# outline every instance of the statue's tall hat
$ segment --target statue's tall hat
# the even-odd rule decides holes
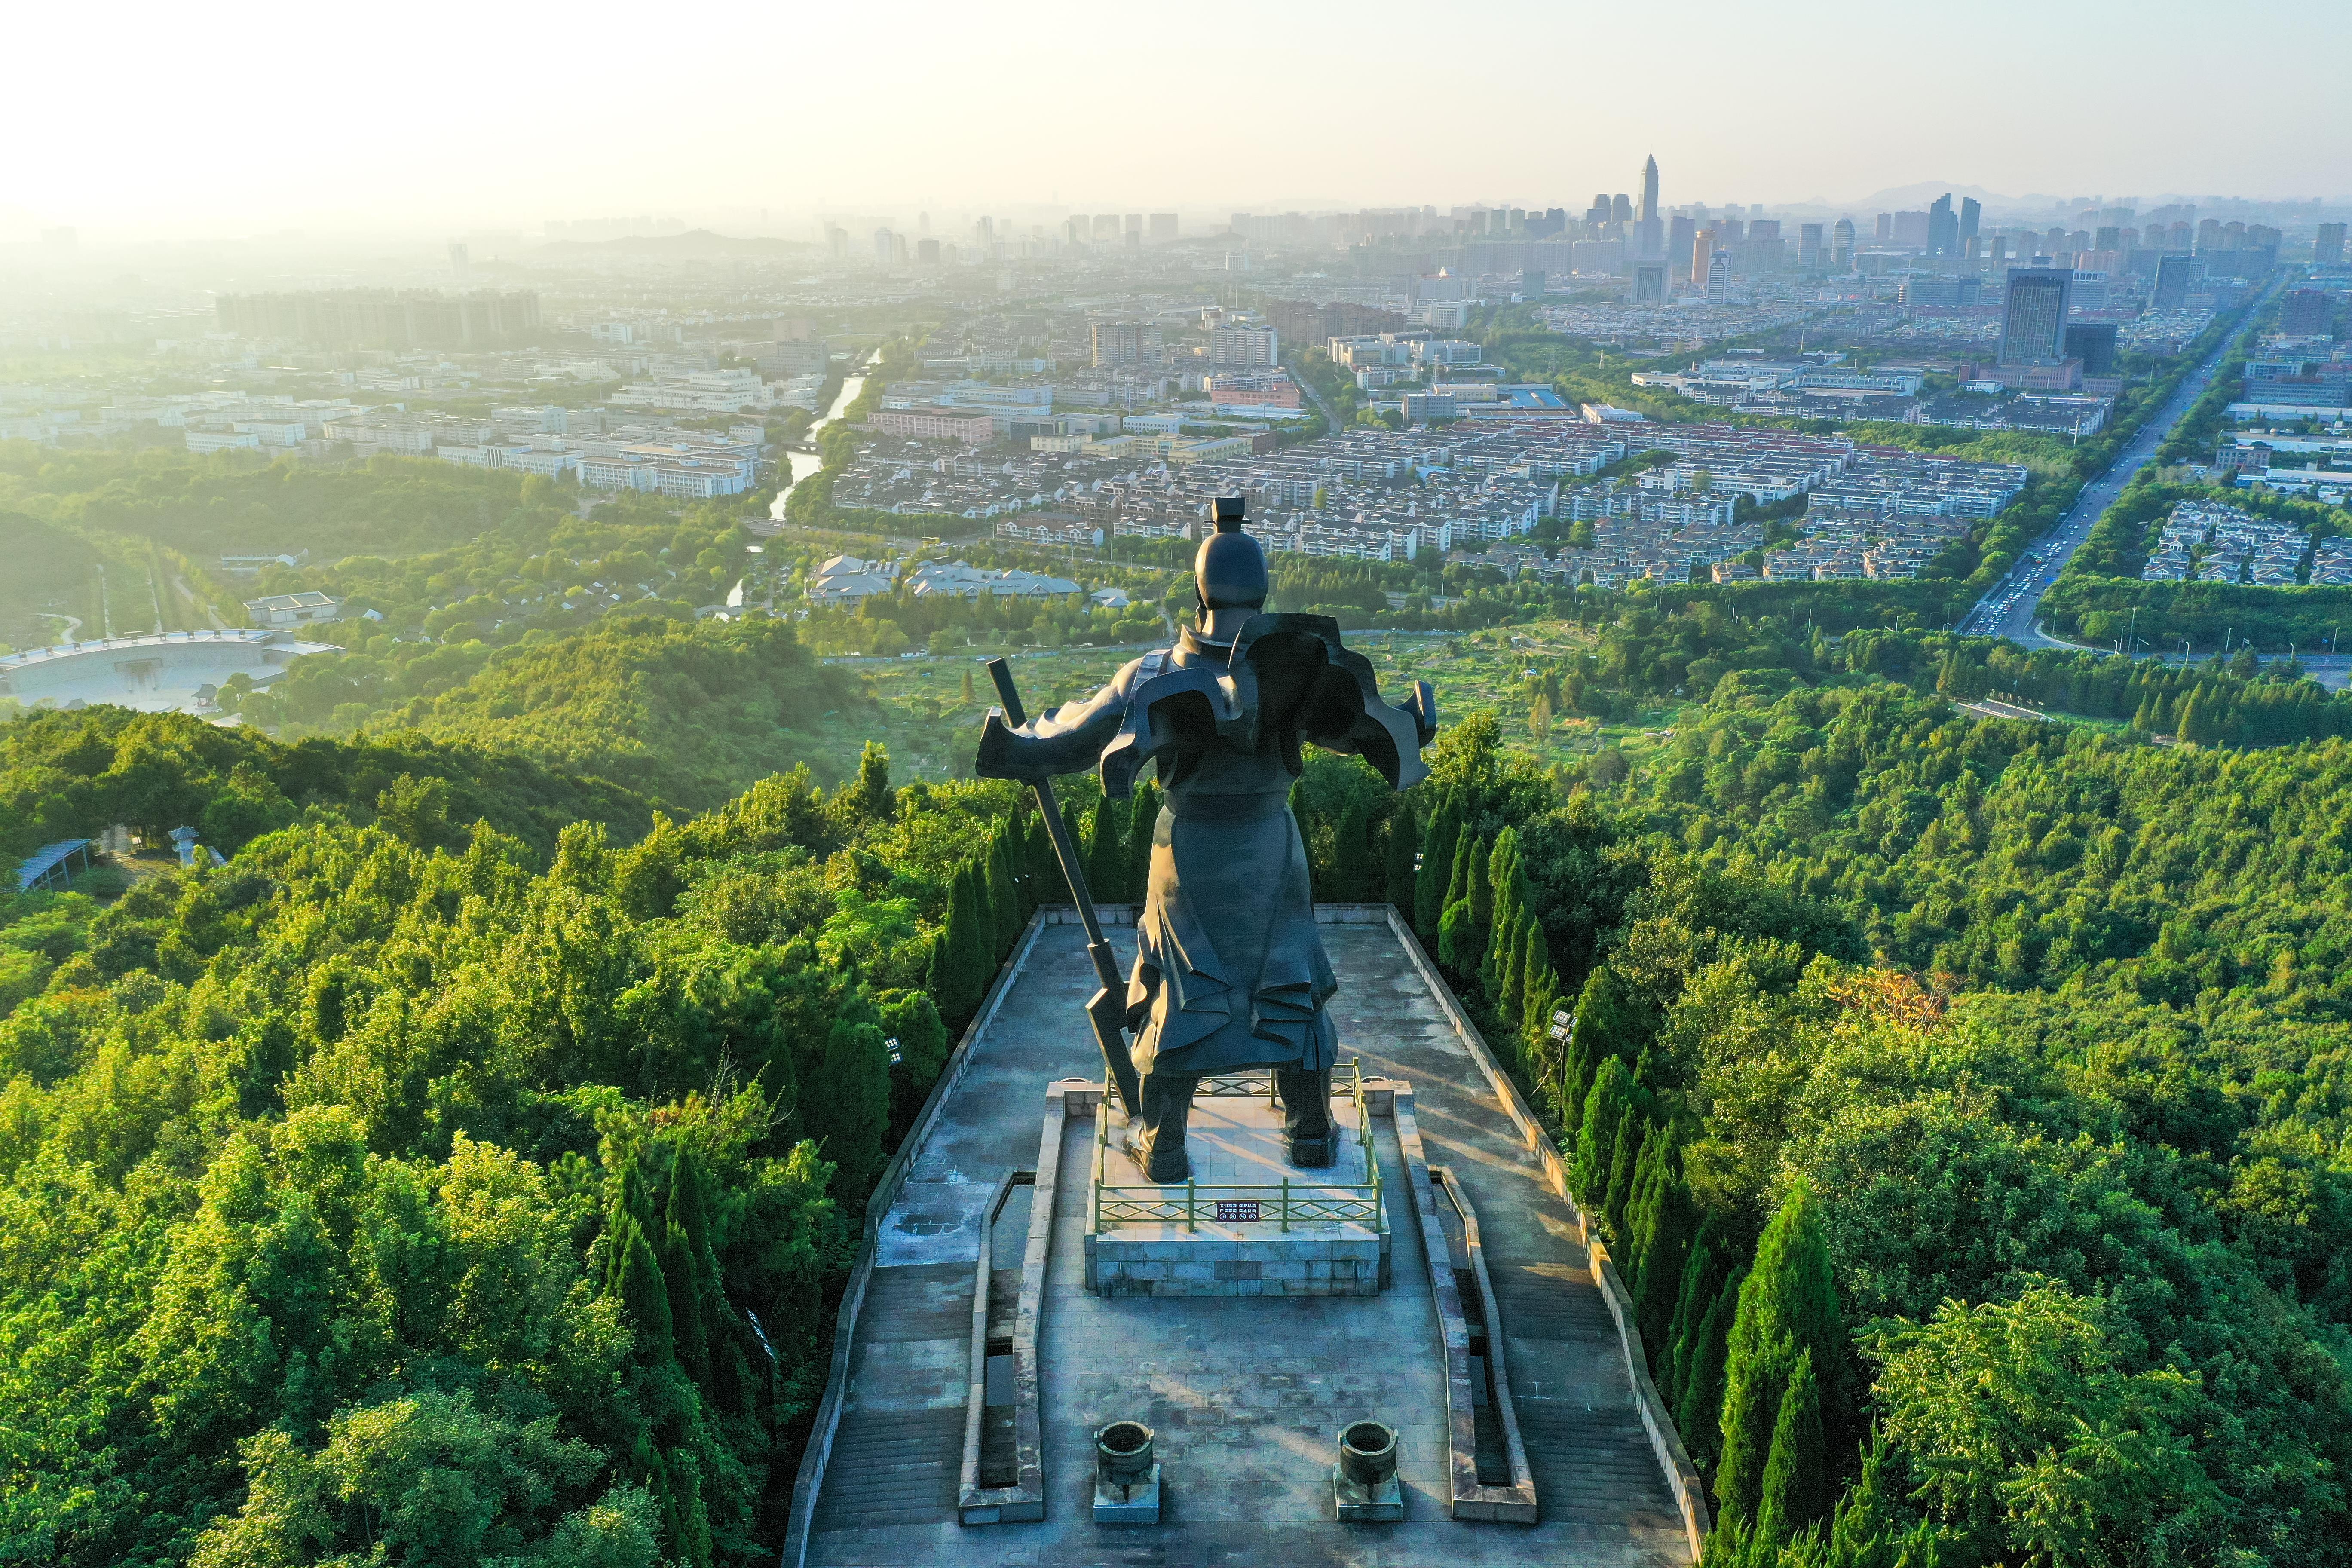
[[[1220,610],[1256,610],[1262,608],[1270,593],[1270,577],[1265,554],[1257,541],[1242,530],[1246,507],[1243,497],[1221,497],[1202,504],[1202,521],[1213,523],[1214,531],[1203,538],[1195,557],[1196,593],[1203,615]]]

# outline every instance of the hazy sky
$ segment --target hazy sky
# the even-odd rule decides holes
[[[408,3],[236,8],[136,1],[100,11],[56,5],[19,6],[5,27],[13,65],[0,100],[0,237],[54,224],[107,233],[239,233],[282,225],[388,230],[537,226],[550,218],[769,208],[787,233],[807,214],[1255,207],[1493,201],[1579,205],[1595,191],[1632,189],[1642,155],[1655,149],[1669,201],[1849,201],[1885,187],[1933,179],[2019,195],[2340,196],[2352,192],[2352,2],[2337,0],[1982,0],[1977,5],[1751,3],[1224,4],[712,3],[691,6]]]

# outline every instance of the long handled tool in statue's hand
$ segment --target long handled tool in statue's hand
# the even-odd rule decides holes
[[[1102,931],[1077,853],[1047,782],[1035,782],[1032,786],[1079,915],[1100,985],[1086,1007],[1108,1069],[1123,1107],[1131,1119],[1140,1114],[1139,1083],[1125,1033],[1124,989],[1111,949]],[[1006,723],[1016,728],[1025,723],[1025,713],[1006,659],[998,657],[984,662],[999,696]]]

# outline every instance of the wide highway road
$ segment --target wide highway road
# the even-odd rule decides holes
[[[1969,634],[2004,637],[2029,647],[2059,646],[2038,631],[2039,605],[2043,595],[2104,512],[2208,387],[2237,335],[2235,331],[2225,338],[2149,419],[2105,472],[2088,482],[2053,530],[2031,544],[2002,580],[1995,584],[1964,618],[1958,629]]]

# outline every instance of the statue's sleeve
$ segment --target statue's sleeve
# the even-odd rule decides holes
[[[1005,723],[1001,710],[992,710],[985,721],[974,768],[977,776],[1041,783],[1059,775],[1085,771],[1097,766],[1106,746],[1118,734],[1125,717],[1138,660],[1122,668],[1112,680],[1091,698],[1060,706],[1017,728]]]
[[[1256,694],[1265,710],[1263,720],[1327,751],[1362,756],[1393,789],[1409,788],[1428,773],[1419,752],[1434,736],[1437,720],[1433,693],[1425,682],[1417,684],[1402,703],[1392,707],[1381,697],[1373,667],[1362,655],[1345,647],[1336,622],[1322,616],[1274,613],[1252,616],[1238,637],[1234,663],[1255,671]]]

